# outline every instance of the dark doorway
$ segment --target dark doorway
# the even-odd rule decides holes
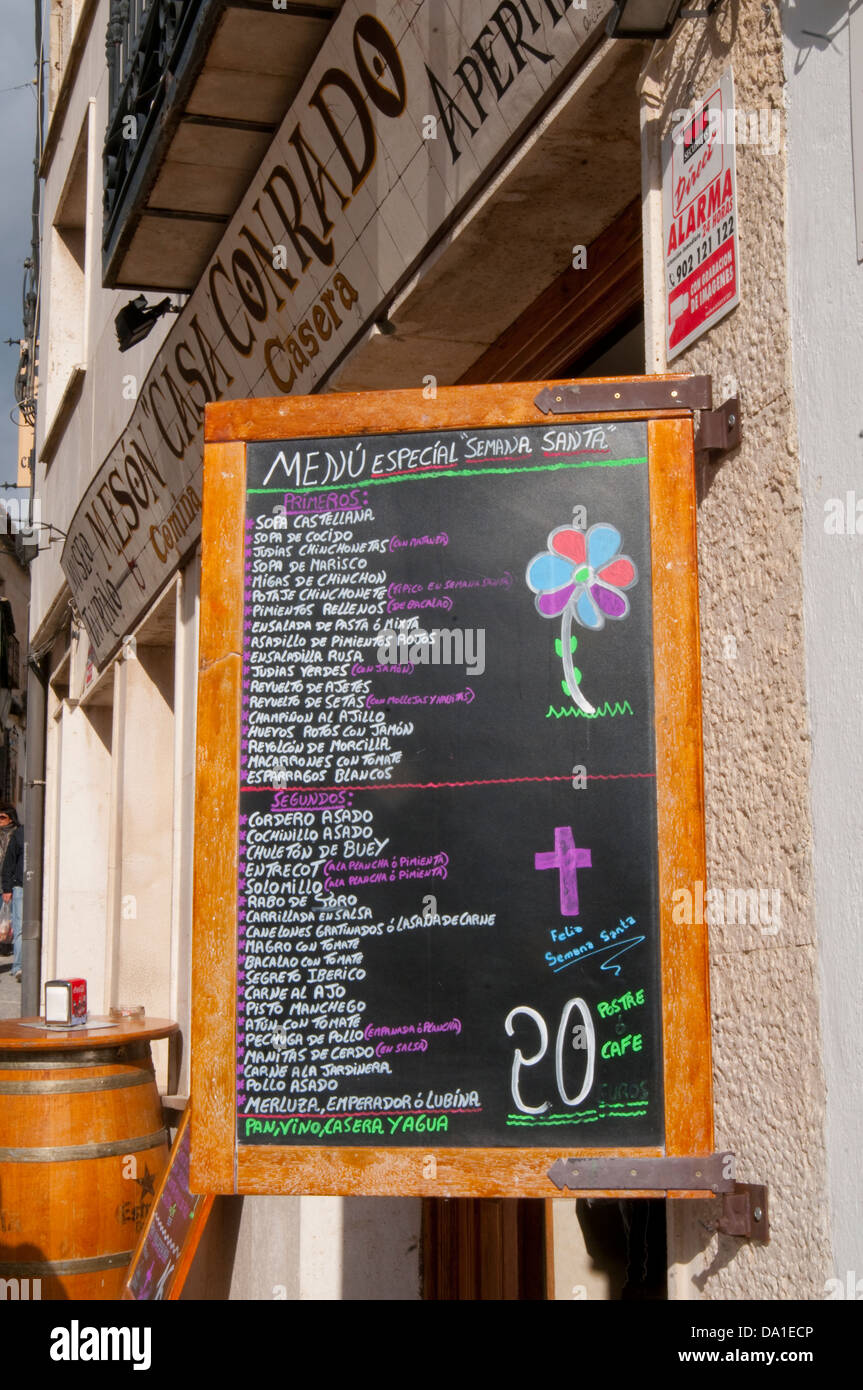
[[[457,1199],[427,1199],[423,1205],[423,1298],[427,1300],[496,1300],[517,1301],[544,1300],[546,1296],[545,1250],[546,1203],[540,1200]]]

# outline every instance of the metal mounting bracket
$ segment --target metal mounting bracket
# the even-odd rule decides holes
[[[708,374],[666,378],[643,377],[588,384],[576,382],[543,389],[534,399],[534,403],[544,414],[602,413],[681,409],[709,411],[712,406],[712,379]]]
[[[629,412],[646,410],[681,409],[701,412],[694,442],[694,452],[708,452],[712,457],[737,447],[741,441],[739,396],[730,398],[714,410],[712,404],[712,379],[708,374],[665,378],[644,377],[586,384],[576,382],[543,388],[534,399],[535,406],[546,415]]]
[[[722,1213],[711,1228],[726,1234],[767,1243],[769,1239],[767,1185],[740,1183],[733,1177],[735,1157],[730,1151],[706,1155],[634,1158],[601,1156],[559,1158],[549,1170],[548,1177],[559,1191],[568,1190],[586,1196],[596,1192],[624,1192],[634,1197],[641,1193],[702,1192],[705,1197],[722,1197]]]
[[[739,397],[731,397],[715,410],[701,410],[699,423],[694,442],[694,452],[704,451],[713,455],[725,452],[738,446],[741,440],[740,419],[740,404]]]
[[[761,1184],[734,1183],[734,1192],[723,1193],[722,1211],[715,1229],[724,1234],[769,1243],[768,1199],[768,1187]]]
[[[734,1191],[734,1153],[722,1152],[706,1155],[686,1156],[626,1157],[571,1157],[558,1159],[547,1174],[558,1189],[630,1191],[703,1191],[708,1196]]]

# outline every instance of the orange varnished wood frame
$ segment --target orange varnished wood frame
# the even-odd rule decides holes
[[[124,1281],[121,1299],[137,1301],[131,1290],[132,1279],[139,1263],[144,1254],[154,1218],[170,1175],[175,1158],[191,1118],[191,1102],[188,1102],[181,1117],[168,1162],[159,1183],[143,1230]],[[207,1194],[198,1205],[191,1224],[187,1231],[166,1297],[166,1301],[175,1301],[179,1299],[215,1199],[213,1194]]]
[[[673,924],[672,894],[705,879],[705,859],[693,420],[689,409],[542,416],[533,401],[546,382],[440,388],[434,401],[413,390],[223,402],[206,407],[197,747],[192,1043],[192,1190],[216,1193],[522,1197],[585,1196],[704,1197],[704,1192],[606,1190],[558,1193],[546,1174],[556,1159],[577,1154],[630,1156],[693,1155],[713,1152],[707,927]],[[651,529],[666,1148],[579,1148],[576,1144],[545,1148],[367,1148],[245,1145],[236,1140],[235,1079],[236,918],[246,442],[263,440],[584,421],[647,419]],[[669,374],[666,381],[686,380],[685,374]]]

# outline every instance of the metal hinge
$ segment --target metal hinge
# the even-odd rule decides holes
[[[733,1192],[723,1193],[722,1210],[715,1228],[724,1234],[769,1244],[768,1199],[768,1189],[766,1185],[759,1184],[735,1183]]]
[[[578,382],[556,385],[553,389],[545,386],[533,402],[544,414],[586,413],[669,409],[710,410],[712,403],[712,378],[708,375],[692,375],[669,379],[645,377],[584,384]]]
[[[738,446],[741,440],[740,419],[740,404],[739,397],[731,397],[715,410],[701,410],[699,424],[695,435],[694,446],[695,452],[723,453]]]
[[[694,451],[718,455],[738,446],[741,441],[739,396],[731,397],[714,410],[711,377],[703,374],[666,379],[646,377],[613,380],[603,383],[564,383],[542,389],[534,399],[535,406],[545,414],[586,414],[681,409],[701,412],[694,440]]]
[[[730,1151],[706,1155],[633,1158],[600,1156],[594,1157],[577,1156],[557,1159],[547,1174],[559,1191],[566,1190],[588,1196],[595,1191],[624,1192],[634,1197],[646,1192],[703,1192],[705,1198],[717,1196],[722,1200],[722,1213],[708,1228],[722,1233],[765,1243],[769,1241],[767,1185],[740,1183],[733,1177],[735,1157]]]
[[[613,1157],[605,1156],[560,1158],[549,1171],[548,1176],[558,1189],[631,1191],[648,1190],[703,1190],[706,1197],[735,1189],[734,1154],[724,1152],[697,1156]]]

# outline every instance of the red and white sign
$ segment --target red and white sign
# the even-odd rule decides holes
[[[732,72],[728,70],[708,97],[674,126],[663,147],[663,213],[665,245],[666,320],[667,360],[671,360],[733,309],[739,301],[739,273],[735,155],[735,119]]]

